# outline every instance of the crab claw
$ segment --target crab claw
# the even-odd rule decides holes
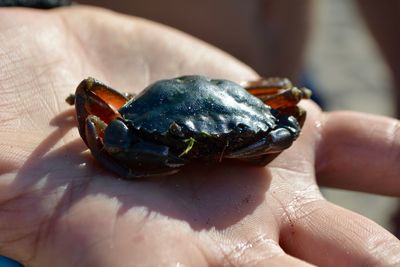
[[[93,78],[89,77],[81,82],[78,86],[74,95],[69,96],[65,101],[71,105],[75,104],[75,107],[77,116],[79,133],[86,144],[89,145],[86,135],[86,121],[89,116],[95,116],[100,118],[105,124],[109,124],[113,119],[120,117],[118,110],[121,107],[128,101],[128,97],[125,96],[108,86]]]

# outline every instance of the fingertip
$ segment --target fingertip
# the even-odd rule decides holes
[[[400,166],[398,163],[400,159],[400,126],[399,121],[394,119],[385,117],[354,112],[343,112],[338,112],[326,113],[321,121],[320,140],[317,145],[316,150],[316,161],[315,165],[318,182],[322,185],[365,192],[392,195],[400,195],[400,181],[397,176],[400,172]]]
[[[388,266],[397,266],[400,262],[400,241],[382,227],[368,219],[360,215],[335,205],[326,201],[318,201],[305,207],[303,211],[296,214],[289,214],[290,219],[286,221],[282,229],[280,239],[280,244],[286,253],[319,266]]]

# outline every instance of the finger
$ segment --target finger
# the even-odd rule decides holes
[[[289,254],[317,265],[326,266],[396,266],[400,265],[400,244],[399,240],[377,224],[362,216],[323,200],[314,202],[299,210],[290,213],[281,232],[280,243],[284,250]]]
[[[274,257],[269,259],[258,261],[257,263],[249,264],[244,265],[244,266],[263,267],[281,267],[283,266],[288,267],[292,266],[301,267],[306,267],[315,266],[311,264],[294,257],[286,254],[283,255]]]
[[[352,112],[334,112],[326,115],[322,122],[321,141],[318,146],[316,166],[318,182],[322,185],[354,190],[391,195],[400,195],[400,179],[398,179],[400,174],[400,125],[398,120],[383,117]]]
[[[225,253],[222,261],[218,262],[217,266],[244,266],[261,267],[266,266],[270,267],[277,266],[293,266],[308,267],[313,265],[302,260],[285,253],[275,240],[266,239],[263,237],[258,237],[255,239],[246,239],[245,243],[236,240],[234,249],[229,253]]]

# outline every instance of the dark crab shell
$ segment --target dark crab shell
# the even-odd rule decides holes
[[[232,151],[253,143],[268,132],[277,128],[286,128],[295,140],[300,131],[300,127],[295,118],[287,115],[280,115],[256,97],[250,94],[241,86],[231,81],[225,80],[211,79],[201,76],[184,76],[179,78],[158,81],[148,87],[139,95],[125,104],[119,111],[129,128],[134,129],[141,137],[150,141],[156,141],[175,148],[177,153],[182,152],[187,145],[186,141],[190,138],[196,141],[190,157],[205,158],[212,157],[213,152],[220,153],[225,147]]]
[[[82,81],[78,86],[74,94],[66,99],[68,103],[75,104],[79,133],[95,158],[107,168],[124,178],[131,179],[161,175],[167,175],[175,173],[191,162],[198,160],[208,163],[220,162],[224,159],[234,159],[264,166],[292,144],[299,135],[307,113],[297,105],[302,99],[310,98],[310,90],[294,87],[287,79],[275,78],[261,78],[254,81],[245,81],[243,87],[231,81],[212,79],[201,76],[184,76],[175,79],[158,81],[146,88],[141,94],[134,98],[130,95],[125,95],[90,77]]]

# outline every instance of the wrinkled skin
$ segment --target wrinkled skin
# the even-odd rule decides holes
[[[381,227],[365,218],[326,201],[321,195],[316,182],[330,186],[400,196],[399,168],[400,134],[397,120],[350,112],[322,113],[312,102],[304,101],[303,105],[308,111],[308,117],[298,140],[265,168],[227,164],[209,169],[198,166],[172,177],[133,182],[118,180],[98,167],[86,149],[76,130],[72,111],[63,100],[82,78],[92,75],[119,88],[133,88],[136,92],[150,81],[190,73],[218,76],[237,81],[255,78],[256,74],[250,69],[217,50],[174,31],[145,21],[89,8],[77,7],[44,12],[14,9],[0,9],[0,109],[1,139],[0,162],[0,254],[10,256],[32,266],[307,266],[311,263],[326,266],[394,266],[400,264],[400,245],[397,239]]]

